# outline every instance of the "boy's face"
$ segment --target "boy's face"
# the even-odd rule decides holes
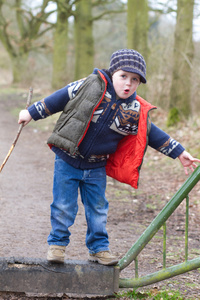
[[[112,77],[113,79],[113,84],[117,97],[117,98],[126,99],[130,97],[137,89],[140,83],[140,77],[138,74],[124,71],[123,70],[119,70],[115,72]]]

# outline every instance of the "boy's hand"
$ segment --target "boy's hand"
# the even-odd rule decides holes
[[[195,167],[196,169],[197,165],[195,163],[195,162],[199,162],[200,164],[200,160],[196,158],[193,158],[187,151],[183,151],[178,157],[180,161],[184,168],[186,176],[187,175],[188,175],[187,167],[188,168],[192,170],[193,172]]]
[[[24,125],[24,126],[28,124],[32,119],[32,118],[28,110],[26,109],[22,110],[21,111],[19,114],[19,118],[18,123],[19,124],[23,123]]]

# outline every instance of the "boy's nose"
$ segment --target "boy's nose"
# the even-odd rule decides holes
[[[126,82],[126,85],[130,86],[131,84],[131,80],[128,79]]]

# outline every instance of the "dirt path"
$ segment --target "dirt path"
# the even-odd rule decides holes
[[[0,175],[0,198],[1,204],[0,233],[1,238],[0,257],[23,257],[46,258],[47,246],[46,240],[50,230],[50,209],[53,171],[54,155],[45,144],[50,132],[37,130],[31,126],[27,126],[23,130],[18,142],[12,154]],[[166,159],[154,152],[149,153],[145,159],[146,164],[141,176],[141,185],[139,190],[135,191],[131,188],[108,179],[107,197],[110,201],[110,210],[108,220],[108,230],[110,238],[111,249],[119,256],[123,256],[174,193],[181,185],[185,179],[177,165],[173,166]],[[8,151],[18,130],[17,119],[11,115],[10,110],[14,105],[22,104],[22,94],[0,96],[0,159],[2,163]],[[162,288],[179,290],[190,299],[200,299],[200,285],[199,270],[192,272],[146,288],[158,289]],[[87,250],[84,242],[85,238],[86,226],[83,207],[80,203],[77,219],[71,230],[72,234],[71,241],[66,253],[66,259],[87,259]],[[162,257],[162,243],[161,234],[158,235],[142,254],[140,264],[141,274],[145,274],[155,268],[155,272],[161,267]],[[184,230],[183,226],[184,216],[184,208],[182,207],[175,213],[169,226],[170,232],[176,234],[168,248],[170,252],[169,259],[170,263],[178,263],[182,258],[178,256],[173,256],[177,248],[184,249]],[[194,225],[189,237],[189,241],[193,256],[200,255],[200,245],[199,230],[200,226],[199,215],[199,201],[195,198],[191,205],[190,222]],[[133,277],[133,266],[124,270],[122,276]],[[200,196],[198,185],[195,195]],[[184,251],[180,250],[179,255]],[[159,168],[162,163],[163,167]]]
[[[3,237],[1,241],[0,256],[21,256],[41,258],[46,258],[47,245],[46,240],[50,230],[50,205],[52,201],[52,180],[53,174],[54,154],[47,148],[46,141],[48,134],[40,132],[28,126],[22,130],[21,135],[13,152],[0,175],[1,221],[0,232]],[[16,118],[12,117],[5,107],[6,103],[0,101],[1,120],[0,133],[1,138],[0,149],[1,160],[3,161],[11,145],[19,127],[16,122]],[[84,239],[78,237],[74,244],[68,252],[71,253],[70,258],[76,256],[81,257],[79,249],[83,249]],[[73,231],[78,231],[79,235],[84,234],[85,230],[85,223],[83,215],[83,210],[79,208],[79,214],[81,217],[77,218],[77,223],[74,227]],[[86,254],[83,259],[87,258]]]

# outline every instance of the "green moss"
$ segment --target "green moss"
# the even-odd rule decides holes
[[[129,291],[116,294],[116,298],[120,298],[123,297],[123,299],[145,299],[162,300],[160,299],[171,300],[190,300],[188,299],[187,299],[180,294],[179,291],[165,290],[158,291],[152,290],[145,292],[140,292],[135,290],[131,290],[133,291]]]
[[[170,109],[168,114],[167,125],[168,127],[176,125],[179,121],[180,123],[180,119],[179,110],[175,107]]]

